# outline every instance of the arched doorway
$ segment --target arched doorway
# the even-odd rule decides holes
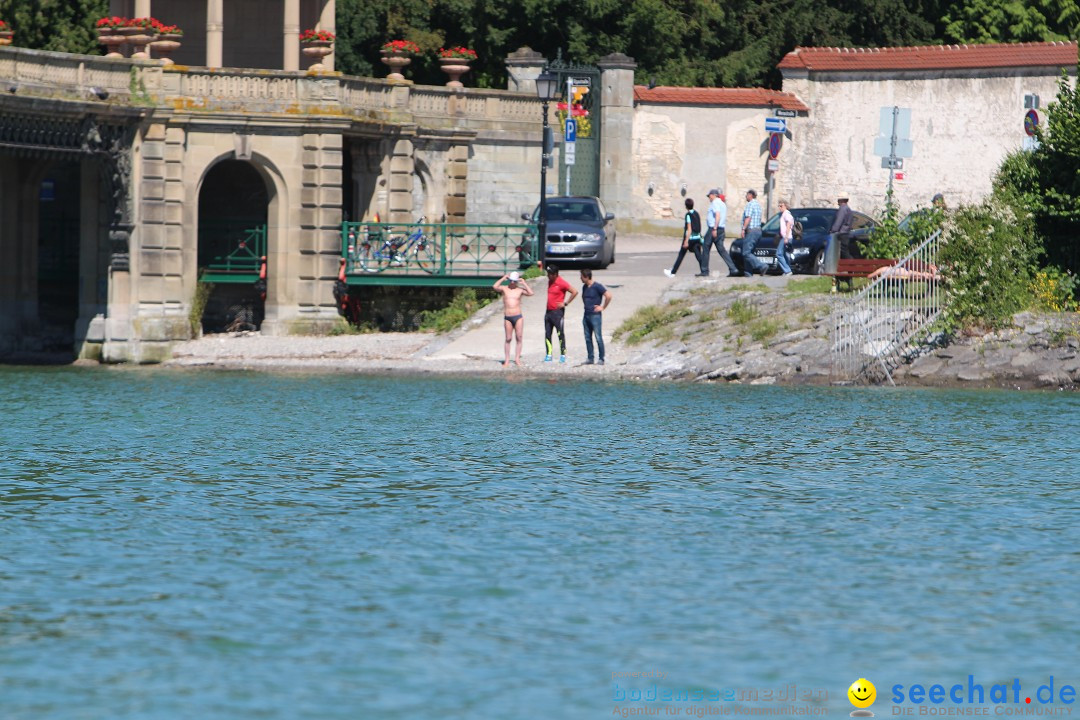
[[[76,161],[53,165],[44,174],[38,186],[37,241],[37,298],[39,333],[42,349],[49,352],[74,353],[75,325],[79,315],[80,267],[80,204],[81,182],[80,164]]]
[[[266,285],[264,277],[267,249],[267,226],[269,195],[265,180],[250,162],[238,160],[225,160],[212,167],[204,179],[199,195],[198,262],[200,287],[196,297],[205,303],[202,318],[203,332],[222,332],[242,330],[258,330],[264,318]]]

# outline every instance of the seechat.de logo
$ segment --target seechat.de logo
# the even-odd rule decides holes
[[[856,709],[850,713],[850,717],[874,717],[874,713],[868,709],[876,699],[876,688],[871,682],[864,678],[860,678],[851,685],[848,690],[848,696],[849,700]]]

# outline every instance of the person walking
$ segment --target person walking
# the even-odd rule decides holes
[[[701,218],[699,214],[694,208],[694,200],[688,197],[684,203],[686,210],[684,218],[684,231],[681,246],[676,261],[670,270],[664,269],[664,274],[668,277],[673,277],[677,272],[688,250],[692,252],[697,260],[700,268],[702,262],[701,255],[702,240],[701,231]]]
[[[777,261],[784,276],[791,276],[792,272],[790,266],[787,261],[787,247],[791,245],[793,240],[795,222],[788,203],[785,199],[781,199],[778,204],[781,213],[780,224],[780,237],[777,244],[776,255]]]
[[[709,276],[709,270],[711,249],[714,244],[718,253],[729,269],[729,277],[739,277],[738,269],[725,246],[726,224],[727,209],[724,194],[718,189],[711,189],[708,194],[710,201],[706,214],[706,228],[703,240],[702,253],[700,261],[701,276]]]
[[[557,331],[560,347],[560,363],[566,363],[566,340],[564,326],[565,309],[578,294],[565,279],[560,277],[558,267],[549,264],[546,269],[548,284],[546,312],[544,317],[546,351],[545,362],[551,362],[553,358],[552,331]]]
[[[838,196],[838,208],[830,228],[830,233],[835,234],[839,247],[839,257],[843,259],[853,259],[850,249],[850,236],[853,220],[853,213],[848,203],[849,199],[846,192]]]
[[[515,364],[521,366],[522,345],[524,322],[521,310],[521,295],[530,296],[534,295],[532,290],[518,272],[513,272],[508,275],[504,274],[493,284],[492,288],[502,295],[504,306],[504,326],[505,330],[504,361],[502,365],[506,368],[510,363],[510,350],[512,340],[516,333],[516,345]],[[505,281],[509,282],[506,288],[501,284]]]
[[[583,324],[587,354],[587,359],[584,364],[589,365],[593,364],[596,357],[595,364],[604,365],[605,359],[605,349],[602,336],[602,313],[610,304],[612,297],[610,290],[594,280],[590,269],[582,269],[580,274],[583,285],[582,294],[584,309]],[[594,357],[593,335],[595,337],[598,355]]]
[[[768,266],[754,254],[757,242],[761,237],[762,209],[756,198],[757,193],[754,189],[750,189],[745,193],[746,205],[743,213],[741,237],[743,238],[742,247],[742,253],[744,272],[744,277],[751,277],[755,274],[764,275]]]

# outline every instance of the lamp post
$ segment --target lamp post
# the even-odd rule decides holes
[[[546,258],[546,242],[547,228],[546,205],[546,171],[553,152],[553,139],[548,121],[548,111],[549,103],[555,98],[558,85],[557,77],[545,70],[535,80],[537,95],[542,102],[543,128],[541,178],[538,226],[538,239],[537,256],[542,266]]]

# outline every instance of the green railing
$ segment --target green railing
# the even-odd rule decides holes
[[[535,225],[515,224],[435,224],[422,222],[411,224],[345,222],[342,226],[342,256],[344,260],[345,281],[350,284],[418,285],[484,286],[505,273],[534,266],[537,261],[537,229]]]
[[[267,225],[262,225],[232,233],[226,244],[227,254],[213,257],[206,265],[200,277],[203,282],[224,283],[239,283],[254,282],[259,279],[263,259],[266,255],[267,241]]]

